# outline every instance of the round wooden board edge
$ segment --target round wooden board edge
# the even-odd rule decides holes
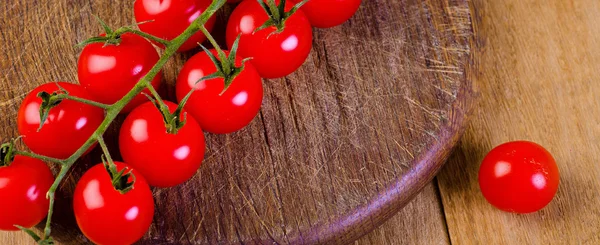
[[[324,224],[312,229],[309,233],[296,236],[291,240],[291,244],[349,244],[368,234],[380,226],[396,214],[430,183],[441,169],[464,133],[469,123],[470,118],[476,106],[479,96],[479,92],[474,80],[480,74],[479,63],[475,58],[479,52],[483,52],[484,41],[476,32],[476,25],[480,18],[469,0],[469,8],[473,35],[468,39],[471,50],[465,64],[465,78],[459,90],[458,94],[449,111],[449,121],[439,129],[442,133],[434,144],[425,152],[419,155],[414,162],[414,167],[404,175],[391,184],[375,198],[366,205],[358,208],[331,223]],[[408,185],[412,188],[404,188]]]

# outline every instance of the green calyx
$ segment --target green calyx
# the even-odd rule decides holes
[[[113,187],[122,194],[125,194],[134,188],[134,185],[136,180],[135,176],[130,169],[124,167],[121,171],[117,171],[116,165],[114,163],[110,158],[108,159],[102,154],[102,160],[105,168],[110,176]],[[131,177],[131,181],[129,180]]]
[[[33,231],[31,229],[23,227],[18,225],[14,225],[14,226],[23,231],[35,240],[35,242],[39,245],[53,245],[54,243],[54,242],[51,236],[45,239],[43,239],[39,236]]]
[[[38,245],[53,245],[55,244],[54,241],[52,237],[49,237],[45,239],[42,239],[36,243],[38,243]]]
[[[229,55],[228,55],[215,44],[212,44],[215,48],[218,58],[209,50],[205,47],[201,45],[201,47],[211,60],[215,66],[217,70],[215,73],[209,75],[204,77],[195,83],[216,78],[224,78],[224,88],[221,92],[220,95],[224,94],[231,85],[233,81],[244,69],[245,62],[246,62],[252,58],[243,59],[239,67],[235,65],[237,50],[239,46],[239,41],[242,35],[238,35],[231,48]]]
[[[43,91],[37,94],[38,97],[42,99],[42,102],[39,109],[40,119],[39,127],[37,131],[39,132],[42,128],[46,121],[49,114],[50,109],[54,108],[62,102],[64,98],[63,96],[69,93],[57,83],[56,84],[61,91],[57,91],[50,93]]]
[[[10,143],[5,143],[0,146],[0,167],[3,167],[11,165],[10,164],[14,159],[14,143],[12,142],[8,142]]]
[[[172,134],[177,134],[180,129],[184,126],[187,120],[187,114],[182,113],[185,102],[189,97],[188,95],[179,105],[172,114],[169,109],[159,97],[154,98],[151,96],[143,93],[155,106],[160,112],[164,122],[167,133]]]
[[[283,31],[285,27],[285,23],[287,19],[295,13],[305,4],[310,0],[304,0],[293,6],[289,11],[285,11],[286,0],[280,0],[280,4],[278,6],[275,2],[275,0],[266,0],[266,4],[263,0],[256,0],[259,4],[265,11],[270,18],[253,32],[257,32],[263,29],[270,27],[275,27],[277,30],[273,33],[279,33]]]
[[[105,36],[99,36],[90,38],[78,44],[78,46],[83,47],[89,44],[96,43],[104,43],[106,47],[106,45],[116,45],[120,44],[121,40],[120,37],[124,32],[120,30],[126,28],[121,28],[115,32],[101,19],[98,16],[94,15],[94,16],[99,23],[101,25],[105,32]]]
[[[175,112],[166,116],[163,113],[163,120],[164,118],[166,128],[168,133],[173,134],[177,134],[180,129],[184,126],[186,122],[187,116],[186,114],[183,114],[183,116],[180,116],[183,108],[182,106],[179,106]]]
[[[118,45],[122,42],[121,35],[126,33],[130,33],[135,34],[144,38],[151,40],[164,46],[170,46],[171,42],[138,30],[134,29],[133,26],[126,26],[113,30],[102,20],[96,16],[95,17],[104,30],[106,35],[102,36],[98,36],[90,38],[78,44],[79,47],[83,47],[89,44],[96,43],[104,43],[104,46],[111,45]],[[135,25],[140,25],[150,21],[138,23]]]

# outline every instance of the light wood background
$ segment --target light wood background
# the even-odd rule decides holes
[[[475,57],[481,68],[476,80],[480,93],[480,99],[470,126],[452,157],[434,182],[426,187],[418,197],[393,218],[378,229],[359,240],[357,244],[600,244],[600,29],[600,0],[507,0],[503,1],[473,0],[475,31],[483,42],[484,50]],[[561,185],[556,198],[547,208],[535,214],[521,215],[505,213],[495,209],[486,202],[478,190],[477,173],[479,162],[492,147],[504,142],[518,139],[533,140],[543,145],[556,157],[561,173]],[[0,233],[0,244],[32,244],[23,233]]]

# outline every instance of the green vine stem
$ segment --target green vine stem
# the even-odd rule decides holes
[[[68,94],[60,94],[55,98],[63,100],[64,99],[71,100],[86,104],[101,108],[107,110],[110,108],[110,105],[109,105],[94,101],[85,99],[78,97],[72,96]]]
[[[170,114],[170,112],[168,108],[156,90],[151,84],[148,84],[146,87],[150,92],[152,96],[148,98],[154,101],[155,99],[156,101],[158,104],[159,109],[162,113],[164,115]]]
[[[33,158],[49,163],[54,163],[62,165],[63,165],[67,162],[65,160],[49,157],[45,156],[30,152],[20,151],[15,151],[14,154],[28,157]]]
[[[114,163],[111,156],[107,146],[102,136],[97,137],[97,141],[101,148],[104,154],[103,159],[104,160],[106,160],[109,165],[114,165]]]
[[[210,34],[210,33],[205,27],[201,27],[200,31],[207,37],[207,39],[211,44],[216,51],[219,56],[220,59],[225,60],[227,58],[217,42],[216,41]]]
[[[118,33],[116,34],[121,35],[125,33],[130,33],[138,35],[143,37],[161,44],[165,46],[165,47],[171,44],[172,43],[168,41],[138,30],[132,29],[128,27],[123,27],[125,28],[120,28],[114,33]]]
[[[51,224],[55,197],[55,193],[60,184],[76,161],[95,143],[99,141],[107,129],[119,114],[119,113],[135,96],[141,93],[144,89],[148,88],[151,80],[156,76],[166,63],[177,51],[181,45],[193,35],[202,29],[204,25],[226,2],[226,0],[213,0],[210,6],[180,35],[171,41],[167,41],[143,32],[126,27],[116,30],[123,33],[130,32],[139,35],[162,44],[166,47],[164,53],[152,69],[121,99],[113,105],[108,105],[84,99],[71,96],[67,94],[61,95],[61,98],[73,100],[83,103],[102,108],[106,110],[106,117],[97,129],[83,145],[72,155],[68,158],[63,160],[42,156],[37,154],[20,151],[15,151],[15,154],[31,157],[48,162],[57,163],[61,165],[61,169],[54,182],[47,194],[50,204],[43,237],[38,242],[39,244],[51,242]],[[166,106],[157,93],[153,96],[158,100],[162,107],[166,108]],[[103,148],[105,155],[108,155],[107,149]]]

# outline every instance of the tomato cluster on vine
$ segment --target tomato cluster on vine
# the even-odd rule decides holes
[[[312,48],[312,27],[331,27],[345,23],[358,9],[362,0],[315,0],[296,2],[281,0],[262,0],[226,1],[237,5],[229,18],[225,33],[228,50],[222,50],[211,35],[216,19],[209,9],[225,1],[195,0],[137,0],[134,4],[134,11],[139,30],[128,27],[113,30],[101,20],[98,20],[106,32],[85,41],[78,62],[79,85],[65,82],[50,82],[35,88],[24,99],[18,113],[18,131],[31,153],[16,151],[13,142],[2,145],[0,152],[0,198],[5,204],[0,211],[0,230],[26,230],[39,244],[50,244],[50,221],[55,189],[76,159],[87,153],[96,145],[100,145],[104,153],[100,163],[87,170],[77,184],[73,197],[73,207],[77,223],[83,234],[91,241],[98,244],[131,244],[140,239],[150,227],[155,208],[150,186],[163,188],[180,185],[194,176],[202,164],[205,151],[204,132],[223,134],[236,132],[249,125],[259,112],[263,99],[263,78],[280,78],[293,73],[306,61]],[[189,59],[181,69],[175,85],[178,104],[162,100],[157,92],[162,80],[161,69],[165,61],[154,46],[164,49],[167,54],[192,50],[206,39],[213,45],[213,49],[198,53]],[[102,138],[105,129],[119,113],[127,115],[119,133],[119,148],[123,161],[113,161]],[[48,220],[43,238],[28,229],[43,220],[47,216]],[[56,179],[44,161],[61,163],[61,170]]]
[[[361,5],[361,0],[304,0],[299,3],[282,0],[226,0],[237,5],[229,18],[225,32],[227,50],[222,50],[210,33],[215,25],[214,12],[224,4],[224,0],[137,0],[134,4],[134,11],[139,30],[128,27],[113,30],[100,20],[105,33],[85,41],[78,62],[79,85],[65,82],[46,83],[32,90],[22,101],[17,118],[18,130],[24,143],[32,153],[14,150],[15,142],[1,144],[0,151],[0,230],[24,230],[40,244],[51,244],[50,225],[55,190],[76,160],[99,144],[104,153],[100,163],[90,168],[78,181],[73,196],[73,208],[78,226],[87,238],[96,244],[131,244],[140,239],[150,228],[155,208],[151,187],[167,188],[182,184],[194,176],[202,164],[206,148],[204,133],[225,134],[236,132],[247,126],[259,113],[263,99],[263,78],[270,79],[284,77],[296,71],[304,64],[312,49],[313,27],[328,28],[342,24],[352,17]],[[546,206],[556,194],[559,183],[559,173],[554,159],[544,148],[532,142],[518,141],[500,145],[489,153],[483,161],[479,173],[479,184],[484,197],[492,204],[502,210],[521,213],[534,212]],[[190,51],[207,39],[214,49],[204,49],[188,60],[180,70],[175,86],[177,103],[162,100],[158,93],[162,78],[161,70],[167,59],[176,51]],[[119,131],[119,145],[122,161],[113,161],[101,135],[118,113],[128,114]],[[47,221],[42,238],[28,228],[42,221],[46,216]],[[56,178],[45,162],[59,163],[62,167]],[[155,47],[165,49],[161,57]]]

